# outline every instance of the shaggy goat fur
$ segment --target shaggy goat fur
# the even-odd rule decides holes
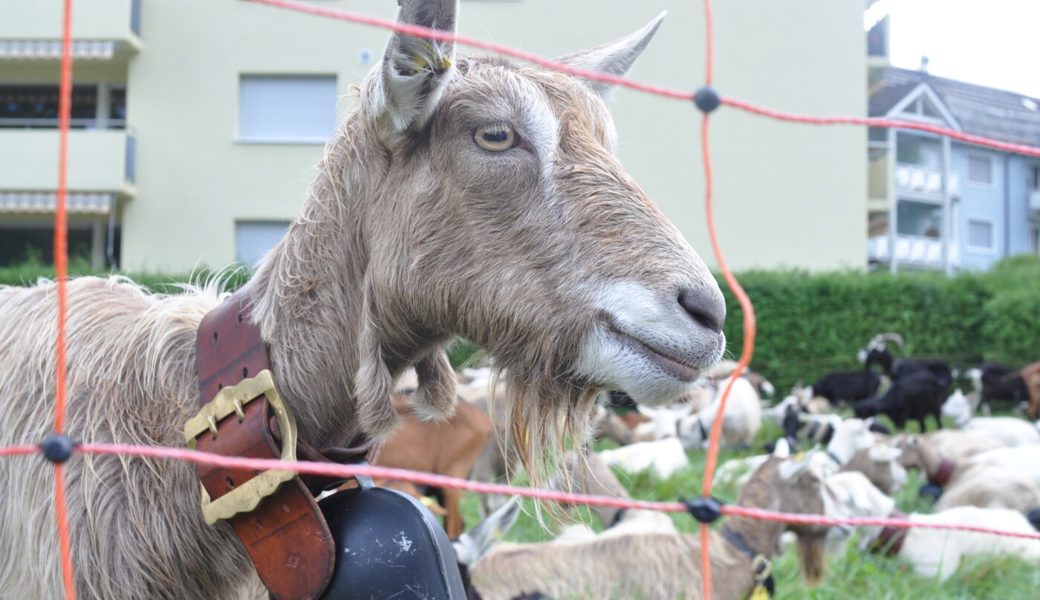
[[[412,404],[421,419],[444,418],[453,411],[455,379],[443,348],[457,334],[484,347],[505,371],[512,439],[536,484],[568,441],[583,442],[588,432],[594,396],[618,374],[647,401],[669,402],[722,352],[724,305],[718,286],[692,248],[624,171],[614,155],[614,129],[605,105],[592,87],[567,76],[487,58],[455,58],[452,45],[392,35],[384,60],[365,81],[340,131],[328,144],[301,214],[249,282],[254,320],[270,350],[274,379],[295,415],[300,438],[316,448],[346,444],[360,433],[383,439],[399,421],[391,400],[395,379],[413,365],[419,382]],[[257,592],[254,571],[227,523],[206,526],[199,507],[199,484],[189,463],[110,456],[75,456],[66,469],[77,592],[81,598],[210,599]],[[197,410],[196,331],[202,318],[221,301],[215,289],[190,289],[180,296],[151,295],[123,278],[83,278],[70,282],[68,314],[68,432],[81,440],[181,447],[183,423]],[[0,289],[0,445],[37,443],[52,425],[56,285],[43,283],[27,289]],[[55,598],[62,594],[55,540],[51,471],[37,456],[0,460],[0,599]],[[621,284],[659,302],[661,315],[676,316],[667,328],[631,329],[684,360],[685,377],[625,369],[627,363],[603,359],[623,355],[624,339],[616,332],[625,299],[615,290]],[[568,59],[587,68],[625,71],[655,32],[659,19],[631,38]],[[453,31],[457,0],[403,0],[400,21]],[[499,135],[510,126],[522,143],[501,153],[481,146],[481,130]],[[699,314],[677,300],[683,294],[701,301]]]

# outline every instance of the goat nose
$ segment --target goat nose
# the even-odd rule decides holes
[[[726,306],[721,294],[714,294],[692,290],[684,290],[679,294],[678,302],[694,321],[711,331],[717,333],[721,332],[726,318]]]

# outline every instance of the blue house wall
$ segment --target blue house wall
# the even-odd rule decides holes
[[[955,213],[961,270],[985,270],[1006,254],[1008,233],[1005,221],[1005,190],[1010,181],[1007,177],[1009,163],[1008,156],[1002,153],[987,151],[977,147],[954,144],[951,153],[951,170],[959,180],[960,196]],[[969,157],[985,157],[991,161],[991,182],[986,184],[969,181]],[[992,244],[990,248],[981,248],[969,244],[971,221],[989,223],[992,227]],[[1024,221],[1025,209],[1023,204],[1018,213]],[[1021,193],[1024,197],[1025,185],[1023,181]]]
[[[1009,157],[1009,188],[1011,192],[1010,201],[1010,216],[1008,240],[1010,255],[1032,252],[1031,239],[1031,224],[1028,217],[1029,213],[1028,207],[1032,172],[1032,168],[1040,164],[1040,160],[1014,155]]]

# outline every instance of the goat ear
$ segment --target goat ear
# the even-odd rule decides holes
[[[562,57],[558,61],[570,66],[589,71],[600,72],[623,77],[652,40],[667,13],[662,12],[645,27],[621,39],[587,50]],[[601,96],[605,96],[613,89],[614,85],[589,80],[588,84]]]
[[[414,37],[395,32],[391,37],[386,48],[381,68],[382,105],[394,132],[421,128],[437,106],[445,86],[454,73],[455,53],[454,43]],[[414,25],[454,33],[456,28],[458,0],[398,0],[400,7],[396,22],[406,25]]]
[[[461,535],[454,545],[458,562],[470,567],[475,563],[498,541],[505,536],[515,523],[520,512],[521,506],[519,497],[514,496],[471,530]]]
[[[454,412],[457,397],[456,392],[457,377],[451,366],[446,353],[442,347],[438,347],[416,362],[415,368],[418,379],[418,388],[412,398],[412,404],[417,416],[423,421],[442,420],[449,418]]]

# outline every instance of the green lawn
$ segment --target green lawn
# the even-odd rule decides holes
[[[916,600],[981,599],[1017,600],[1040,597],[1040,567],[1014,558],[1003,558],[964,561],[955,575],[945,582],[917,576],[900,559],[871,554],[862,554],[852,545],[842,558],[829,561],[824,584],[811,590],[801,581],[796,557],[791,553],[778,557],[774,564],[778,599],[912,599]],[[705,460],[705,452],[690,452],[690,466],[671,477],[663,480],[648,473],[631,476],[619,473],[619,477],[634,498],[674,502],[679,496],[690,497],[698,494]],[[525,511],[507,537],[508,540],[529,542],[552,539],[554,531],[543,528],[536,520],[532,503],[525,501]],[[902,512],[930,512],[930,505],[916,497],[920,481],[912,472],[909,481],[896,499]],[[469,493],[464,499],[463,509],[467,525],[472,525],[480,521],[477,496]],[[697,525],[693,518],[683,514],[674,514],[673,519],[681,531],[696,531]],[[586,510],[578,510],[565,523],[582,521],[599,530],[599,526]],[[753,450],[744,451],[722,450],[719,464],[729,459],[758,453]],[[713,494],[725,501],[734,501],[738,489],[715,489]],[[778,431],[772,423],[764,423],[760,440],[772,439]]]

